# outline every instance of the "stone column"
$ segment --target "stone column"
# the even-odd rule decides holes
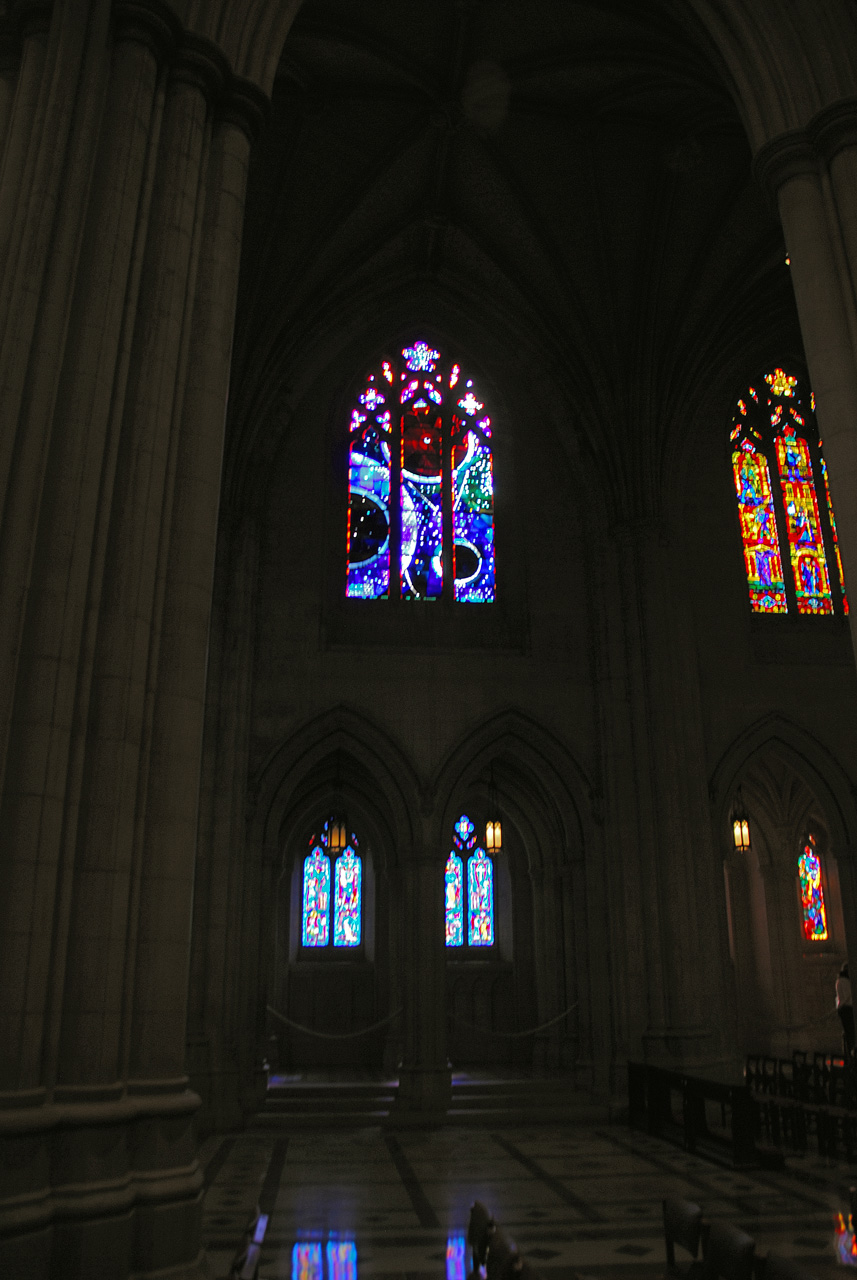
[[[857,846],[850,844],[845,846],[833,847],[832,854],[836,860],[838,872],[845,930],[847,955],[850,968],[850,958],[852,954],[857,956]]]
[[[446,1012],[446,963],[444,937],[443,859],[437,854],[438,845],[424,839],[415,843],[409,857],[403,858],[402,877],[403,1000],[404,1054],[395,1109],[426,1119],[445,1117],[450,1101],[451,1075],[447,1057]]]
[[[793,133],[767,144],[756,157],[755,166],[759,178],[776,199],[784,231],[799,318],[829,474],[847,587],[857,581],[857,319],[855,315],[854,282],[857,277],[857,247],[854,242],[857,213],[857,190],[852,183],[854,164],[853,148],[837,149],[831,160],[835,182],[808,133]],[[852,642],[857,652],[857,612],[850,615]],[[830,131],[821,130],[820,138],[832,147]]]
[[[0,560],[3,787],[0,803],[0,965],[3,995],[0,1058],[0,1272],[34,1278],[109,1275],[201,1275],[200,1183],[192,1121],[199,1099],[188,1089],[184,1066],[189,948],[207,646],[226,401],[250,132],[261,113],[261,95],[235,81],[216,47],[185,35],[164,6],[64,0],[55,7],[48,38],[24,54],[5,155],[4,181],[22,155],[17,209],[0,200],[0,266],[6,265],[0,315],[0,397],[6,421],[19,424],[0,444],[0,475],[7,486]]]
[[[628,1018],[631,1055],[641,1052],[635,1031],[646,1014],[641,1039],[647,1056],[686,1065],[717,1060],[723,1052],[718,1023],[725,1003],[726,928],[722,873],[712,842],[700,698],[690,618],[679,586],[681,569],[665,523],[642,518],[619,529],[616,544],[622,588],[612,605],[609,628],[614,634],[610,655],[617,678],[604,691],[614,704],[607,708],[617,729],[603,743],[608,815],[624,814],[625,828],[606,832],[612,873],[624,915],[624,931],[613,933],[613,996],[629,1001],[619,1016]],[[617,930],[611,902],[611,928]]]

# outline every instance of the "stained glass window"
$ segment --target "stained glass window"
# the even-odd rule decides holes
[[[833,612],[833,607],[812,468],[807,442],[797,436],[793,427],[787,427],[775,438],[788,532],[791,559],[796,589],[798,612],[802,614],[827,614]]]
[[[445,868],[445,942],[448,947],[461,947],[464,941],[463,918],[463,860],[454,852],[450,852]]]
[[[848,610],[827,473],[815,424],[814,399],[799,377],[777,367],[748,389],[737,404],[732,423],[732,462],[751,608],[754,612],[784,614],[791,608],[804,615],[823,615]],[[832,592],[828,565],[833,560],[838,567],[837,593]],[[787,546],[792,580],[786,583],[783,567],[783,549]],[[819,491],[824,493],[824,520],[819,509]],[[772,485],[772,472],[780,483]]]
[[[805,938],[810,941],[825,941],[828,937],[828,932],[820,861],[813,836],[809,834],[798,862],[803,920],[803,927]]]
[[[349,500],[346,591],[347,598],[433,600],[446,596],[460,603],[489,603],[495,601],[495,573],[492,420],[472,381],[463,374],[461,366],[424,341],[416,341],[369,373],[352,409],[349,436]]]
[[[358,946],[361,940],[361,879],[362,871],[361,860],[349,846],[336,860],[334,871],[336,894],[334,914],[334,946]]]
[[[468,941],[470,946],[492,946],[494,941],[493,896],[493,863],[480,846],[468,861]]]
[[[313,836],[310,842],[310,852],[304,860],[302,888],[302,946],[318,948],[327,947],[332,942],[334,947],[358,947],[362,939],[362,859],[357,852],[358,842],[356,835],[351,832],[350,841],[342,850],[342,839],[346,830],[343,823],[324,822],[319,836]],[[331,849],[331,831],[342,832],[338,845],[341,852]],[[333,891],[331,895],[331,853],[335,854],[333,869]]]
[[[305,859],[303,875],[303,909],[302,942],[305,947],[323,947],[328,945],[329,939],[330,860],[318,845]]]
[[[842,596],[844,614],[848,616],[849,608],[844,582],[844,574],[830,490],[827,468],[821,450],[823,441],[819,440],[819,460],[824,483],[824,487],[835,556],[838,572],[839,583]]]
[[[466,894],[467,946],[492,946],[494,942],[494,897],[493,862],[482,847],[478,846],[475,825],[467,815],[461,815],[453,828],[453,847],[447,859],[445,873],[445,940],[447,948],[464,946],[465,932],[464,872],[466,862]]]
[[[757,451],[750,440],[745,439],[733,453],[732,457],[744,549],[745,564],[752,608],[755,612],[786,613],[787,605],[768,464],[764,455]]]

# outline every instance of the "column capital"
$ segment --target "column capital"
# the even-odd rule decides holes
[[[857,98],[852,97],[838,101],[820,111],[809,125],[807,132],[820,156],[829,163],[839,151],[846,147],[857,146]]]
[[[172,66],[172,81],[198,88],[209,103],[217,100],[231,77],[231,70],[227,58],[217,45],[202,37],[185,31]]]
[[[113,13],[114,31],[116,40],[139,42],[147,46],[159,61],[173,56],[181,38],[181,27],[173,11],[161,0],[120,0],[114,6]]]
[[[753,160],[753,172],[760,184],[775,201],[778,188],[789,179],[806,174],[818,176],[818,165],[816,151],[805,131],[794,130],[769,141],[757,152]]]
[[[217,121],[236,126],[246,134],[251,144],[256,140],[268,116],[270,105],[270,100],[261,88],[251,81],[237,76],[230,76],[217,104]]]

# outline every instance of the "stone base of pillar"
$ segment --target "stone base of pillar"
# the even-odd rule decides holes
[[[445,1123],[451,1099],[451,1070],[447,1068],[431,1069],[402,1067],[399,1072],[399,1084],[392,1115],[404,1123]]]
[[[64,1090],[62,1100],[15,1106],[15,1096],[6,1095],[0,1108],[0,1276],[25,1280],[83,1280],[95,1275],[114,1280],[174,1277],[178,1280],[202,1280],[210,1274],[201,1248],[202,1176],[195,1155],[194,1118],[200,1099],[187,1089],[158,1092],[155,1083],[134,1094],[121,1088]]]

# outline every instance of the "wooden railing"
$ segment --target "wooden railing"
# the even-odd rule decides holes
[[[645,1129],[648,1133],[676,1142],[686,1150],[699,1153],[741,1167],[782,1166],[782,1158],[774,1152],[759,1149],[756,1141],[757,1123],[754,1101],[746,1084],[728,1084],[649,1064],[629,1063],[629,1117],[631,1124]]]

